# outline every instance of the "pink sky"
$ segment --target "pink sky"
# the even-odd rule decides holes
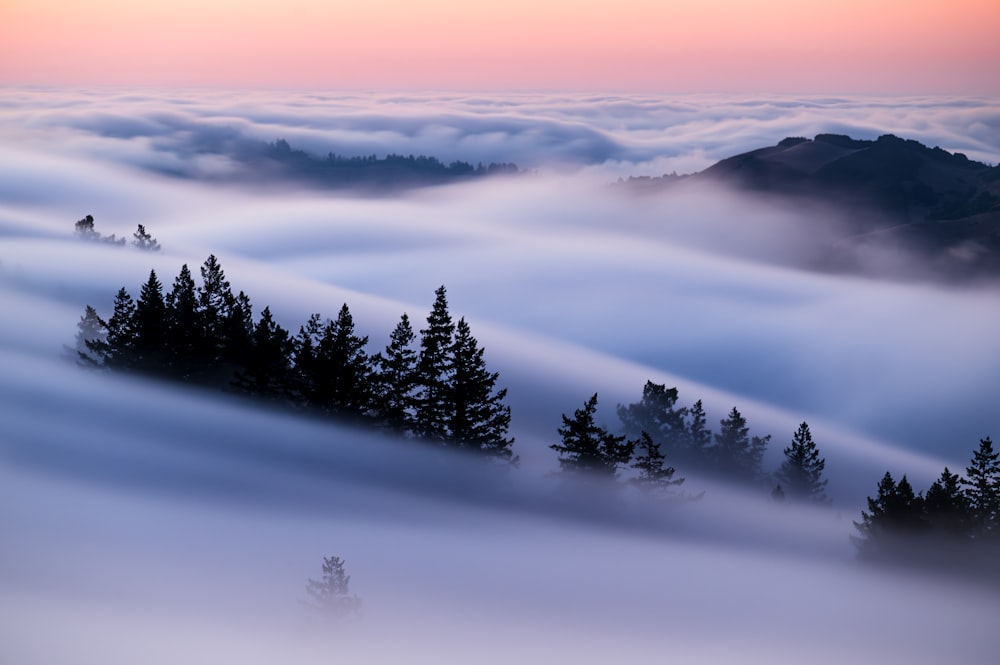
[[[338,2],[331,0],[144,0],[89,0],[0,0],[0,84],[159,85],[364,89],[553,90],[664,92],[941,93],[1000,94],[1000,3],[996,0],[821,0],[702,0],[698,2],[550,0],[508,0],[485,3],[450,0],[377,0]]]

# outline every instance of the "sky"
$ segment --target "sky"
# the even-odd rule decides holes
[[[1000,89],[995,63],[1000,60],[1000,7],[992,0],[901,0],[796,2],[792,0],[705,0],[701,2],[525,0],[473,3],[444,0],[375,0],[371,2],[178,0],[137,3],[107,0],[80,3],[61,0],[4,0],[0,5],[0,82],[7,84],[56,85],[150,85],[259,88],[264,87],[381,90],[559,90],[669,93],[704,92],[923,94],[997,94]]]

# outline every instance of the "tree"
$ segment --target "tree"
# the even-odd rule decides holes
[[[356,415],[364,415],[370,410],[372,402],[371,388],[373,372],[373,362],[364,349],[369,341],[367,336],[362,337],[355,334],[355,324],[346,302],[340,310],[336,320],[326,324],[318,349],[318,356],[323,369],[326,373],[330,400],[327,407],[333,413]]]
[[[506,389],[495,391],[495,386],[500,374],[488,371],[484,358],[484,351],[473,336],[465,319],[461,318],[457,324],[454,340],[448,352],[448,380],[444,395],[447,407],[445,419],[448,442],[465,447],[471,447],[505,459],[510,459],[513,440],[507,436],[511,415],[509,406],[505,405]]]
[[[935,535],[961,541],[968,538],[972,520],[969,501],[962,489],[962,480],[957,474],[951,473],[946,466],[941,475],[929,488],[924,497],[924,512],[930,531]]]
[[[867,497],[868,512],[862,511],[862,522],[853,522],[860,536],[851,536],[862,558],[876,559],[897,558],[904,557],[913,544],[906,539],[926,532],[926,524],[923,514],[923,499],[915,494],[905,475],[897,484],[888,471],[879,483],[877,497]]]
[[[181,379],[189,379],[202,365],[200,355],[205,345],[202,341],[204,333],[199,312],[199,302],[195,284],[188,266],[184,264],[165,299],[165,331],[168,367],[171,374]]]
[[[88,349],[99,358],[102,365],[114,369],[128,369],[132,367],[135,333],[135,317],[136,305],[129,294],[123,286],[115,296],[113,314],[106,324],[107,334],[104,340],[94,340],[86,342]]]
[[[74,356],[79,364],[89,367],[100,366],[102,357],[91,348],[91,344],[98,348],[106,343],[107,335],[107,325],[99,316],[93,306],[87,305],[85,311],[77,325],[77,331],[73,348],[66,346],[66,350]]]
[[[673,456],[677,456],[685,447],[686,430],[684,419],[687,414],[687,408],[675,408],[678,397],[678,388],[666,388],[665,384],[656,384],[648,380],[644,386],[641,401],[626,406],[618,404],[617,413],[622,424],[623,433],[630,439],[640,438],[643,432],[659,446],[663,446]]]
[[[707,425],[707,418],[700,398],[687,412],[685,422],[686,457],[690,460],[704,465],[713,436]]]
[[[684,482],[684,478],[674,479],[675,469],[671,466],[665,466],[665,457],[662,453],[660,444],[652,439],[647,432],[641,431],[639,440],[632,443],[633,450],[642,451],[634,459],[632,465],[639,474],[631,481],[645,491],[656,492],[662,492],[670,487],[679,485]]]
[[[776,475],[785,495],[798,500],[824,504],[830,503],[824,491],[828,481],[822,478],[826,459],[820,458],[818,449],[812,439],[808,424],[804,421],[795,432],[791,444],[782,451],[785,457]]]
[[[615,478],[618,468],[630,460],[633,450],[633,442],[626,442],[626,437],[612,435],[604,428],[597,425],[594,418],[598,400],[597,392],[584,404],[583,409],[575,410],[572,420],[563,413],[562,417],[563,425],[558,430],[562,442],[548,446],[558,453],[561,470],[576,473],[588,473],[607,478]]]
[[[417,352],[411,347],[416,337],[405,312],[390,336],[390,340],[383,353],[378,354],[373,358],[377,371],[375,380],[376,408],[379,416],[386,426],[400,432],[410,431],[413,426],[413,416],[416,406],[415,392],[417,384]]]
[[[1000,453],[994,451],[991,437],[981,439],[979,449],[974,452],[970,465],[966,469],[966,479],[961,482],[966,486],[965,493],[972,513],[974,534],[978,537],[1000,536],[1000,460]]]
[[[320,580],[309,579],[306,588],[306,592],[310,598],[305,604],[331,620],[338,621],[358,617],[362,604],[361,598],[350,592],[349,586],[351,577],[346,574],[344,560],[336,556],[324,557],[322,568],[323,575]]]
[[[133,240],[132,244],[139,249],[146,251],[159,251],[161,248],[160,244],[150,234],[146,232],[144,225],[139,224],[137,230],[133,235]]]
[[[265,307],[255,328],[252,338],[252,349],[248,356],[243,370],[237,376],[236,385],[254,395],[269,397],[283,397],[288,395],[290,389],[292,342],[287,331],[274,321],[269,307]]]
[[[166,312],[162,286],[154,270],[152,270],[147,281],[141,288],[134,315],[133,347],[135,366],[145,371],[162,371],[164,362],[165,338],[164,339]]]
[[[759,478],[763,454],[770,439],[770,435],[762,438],[755,436],[751,439],[745,419],[734,406],[727,418],[720,420],[720,431],[715,434],[715,445],[712,449],[716,470],[721,474],[743,481],[751,481]]]
[[[435,292],[435,301],[427,320],[427,328],[421,330],[418,370],[417,408],[415,420],[416,433],[424,439],[446,441],[448,416],[447,389],[449,365],[449,351],[452,346],[455,327],[449,312],[445,288],[442,284]]]
[[[82,219],[78,220],[75,224],[75,233],[78,238],[89,241],[95,241],[100,240],[100,233],[97,232],[94,227],[95,223],[93,216],[89,214]]]

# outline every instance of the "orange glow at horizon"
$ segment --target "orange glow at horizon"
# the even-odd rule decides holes
[[[313,0],[257,1],[214,0],[133,3],[120,0],[93,0],[87,4],[53,0],[0,0],[0,83],[29,84],[213,85],[218,86],[467,89],[607,89],[645,91],[693,90],[899,92],[957,91],[985,94],[1000,93],[1000,4],[993,0],[956,0],[948,6],[926,0],[845,0],[817,3],[783,0],[704,0],[697,4],[623,0],[614,3],[561,0],[508,0],[502,3],[469,4],[442,0],[370,0],[362,6]]]

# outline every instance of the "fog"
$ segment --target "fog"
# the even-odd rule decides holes
[[[996,164],[1000,117],[992,100],[652,98],[338,95],[33,89],[5,91],[0,116],[0,482],[4,531],[0,554],[0,661],[26,663],[321,662],[335,655],[351,662],[668,661],[715,662],[994,662],[989,629],[1000,617],[995,592],[952,580],[869,569],[854,560],[852,523],[886,469],[924,489],[945,467],[962,471],[981,437],[999,434],[994,385],[1000,366],[995,285],[947,285],[925,275],[904,249],[881,247],[857,258],[863,272],[830,274],[807,268],[843,221],[833,211],[787,209],[725,191],[687,188],[642,198],[606,185],[619,176],[694,171],[724,157],[792,136],[836,131],[867,139],[888,131]],[[519,469],[502,470],[344,427],[293,418],[227,396],[83,371],[66,356],[85,304],[109,316],[114,293],[123,285],[135,296],[152,267],[167,286],[185,262],[194,270],[214,252],[232,284],[293,331],[314,311],[332,317],[345,301],[375,352],[404,311],[421,328],[438,285],[446,284],[452,315],[466,317],[508,393]],[[797,424],[807,420],[828,466],[830,510],[774,504],[764,493],[723,487],[683,470],[685,500],[653,502],[626,490],[609,494],[559,479],[552,444],[561,419],[598,391],[601,421],[615,427],[614,405],[638,400],[646,379],[678,387],[682,405],[703,399],[712,426],[736,405],[756,435],[774,435],[764,466],[775,470]],[[429,154],[447,161],[514,161],[531,174],[411,191],[381,198],[300,188],[262,189],[215,177],[236,170],[240,144],[281,139],[320,154]],[[306,581],[332,553],[343,557],[365,607],[361,620],[331,632],[301,607]],[[73,222],[93,213],[99,232],[128,237],[140,222],[164,245],[161,253],[82,243],[72,237]]]

